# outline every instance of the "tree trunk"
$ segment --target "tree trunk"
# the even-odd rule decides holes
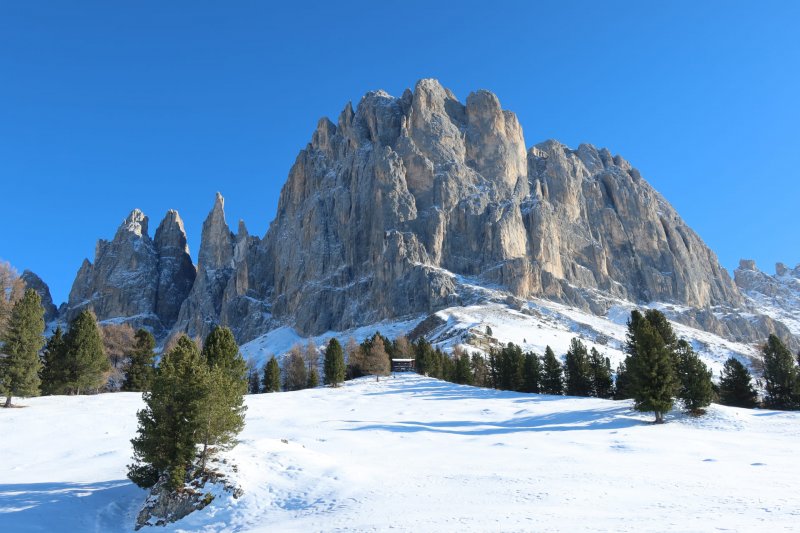
[[[655,412],[656,419],[655,422],[657,424],[663,424],[664,422],[663,413],[659,412]]]
[[[4,405],[4,408],[9,408],[11,407],[11,403],[12,397],[11,395],[8,395],[6,401]]]

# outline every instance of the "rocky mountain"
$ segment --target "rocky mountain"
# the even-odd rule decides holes
[[[154,241],[148,234],[148,218],[136,208],[123,222],[111,241],[100,240],[97,244],[94,263],[84,260],[71,289],[68,301],[62,314],[65,320],[70,320],[85,307],[91,307],[100,321],[110,320],[129,322],[135,327],[148,327],[161,337],[173,327],[180,308],[194,283],[196,272],[189,253],[183,223],[176,211],[169,211],[157,229]]]
[[[39,295],[41,299],[41,303],[44,309],[44,317],[46,324],[58,318],[58,310],[53,302],[49,287],[37,274],[29,270],[25,270],[20,277],[25,284],[26,288],[30,288],[36,291]]]
[[[99,242],[94,263],[84,262],[71,293],[66,315],[90,304],[101,319],[120,317],[151,326],[163,335],[169,330],[203,337],[216,322],[231,326],[241,342],[286,324],[305,335],[350,328],[390,318],[422,315],[450,306],[478,302],[483,296],[476,286],[499,288],[518,299],[540,297],[602,315],[618,301],[674,303],[674,319],[738,341],[757,342],[772,330],[790,339],[790,331],[774,317],[756,313],[712,252],[656,190],[624,158],[585,144],[573,150],[551,139],[527,148],[517,116],[502,108],[496,95],[482,90],[470,94],[464,104],[435,80],[425,79],[398,98],[381,91],[367,93],[355,109],[348,103],[336,121],[320,120],[309,144],[299,153],[280,195],[277,215],[263,239],[249,235],[242,222],[234,235],[225,220],[223,199],[219,194],[203,226],[196,278],[185,248],[185,233],[176,212],[168,214],[152,242],[147,235],[147,218],[137,210],[128,217],[111,242]]]
[[[737,285],[758,311],[775,319],[786,325],[794,335],[800,335],[800,263],[792,269],[781,263],[776,263],[774,276],[760,271],[753,260],[741,260],[738,267],[734,272],[734,280]]]

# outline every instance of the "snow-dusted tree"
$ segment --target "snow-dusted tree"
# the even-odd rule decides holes
[[[300,345],[296,344],[284,358],[284,366],[283,370],[284,378],[284,390],[289,391],[294,391],[301,390],[307,387],[308,381],[308,375],[306,363],[303,355],[303,351]]]
[[[1,339],[3,355],[0,359],[0,391],[6,398],[4,407],[11,407],[12,396],[38,396],[40,384],[39,372],[41,367],[39,352],[45,343],[43,335],[45,326],[40,296],[32,289],[28,289],[14,305]]]
[[[273,354],[264,368],[263,387],[263,392],[268,393],[279,392],[281,385],[281,373],[279,363]]]
[[[541,392],[545,394],[559,395],[563,394],[563,368],[560,362],[556,357],[549,345],[546,347],[542,365],[542,369]]]
[[[591,372],[587,349],[580,339],[574,337],[570,343],[570,347],[566,353],[564,369],[566,388],[566,394],[573,396],[590,396],[592,391]]]
[[[125,380],[121,388],[126,391],[144,391],[148,390],[153,376],[155,364],[155,339],[151,333],[144,329],[140,329],[135,332],[133,346],[130,352]]]
[[[89,309],[84,309],[70,324],[69,329],[64,339],[66,347],[65,361],[67,372],[66,392],[70,394],[79,394],[97,390],[107,382],[107,374],[110,370],[110,365],[104,349],[100,333],[95,316]]]
[[[764,371],[763,375],[766,393],[764,400],[765,405],[769,408],[791,410],[796,409],[800,406],[798,402],[798,372],[795,361],[791,353],[776,335],[770,334],[767,341],[762,350]]]
[[[720,380],[720,404],[738,407],[752,408],[756,406],[758,397],[757,393],[752,384],[752,379],[751,375],[747,369],[741,362],[731,356],[725,363],[723,369]]]
[[[333,387],[339,387],[344,380],[346,371],[343,351],[341,345],[335,337],[330,339],[325,350],[324,365],[324,383]]]
[[[377,381],[379,381],[379,377],[388,375],[390,370],[390,361],[383,342],[381,338],[376,335],[367,354],[365,364],[365,373],[368,375],[375,375]]]

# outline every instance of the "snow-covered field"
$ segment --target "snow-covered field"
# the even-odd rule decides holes
[[[691,418],[673,411],[666,425],[649,425],[649,417],[632,412],[628,402],[521,394],[466,387],[408,374],[379,382],[364,377],[339,388],[248,396],[247,424],[239,446],[224,455],[238,466],[237,480],[246,493],[238,501],[225,496],[173,526],[152,531],[572,531],[796,531],[800,520],[798,443],[800,439],[800,414],[712,406],[704,418]],[[0,410],[0,532],[99,532],[132,531],[136,511],[146,495],[124,479],[141,396],[130,392],[86,397],[49,397],[24,400],[25,408]]]

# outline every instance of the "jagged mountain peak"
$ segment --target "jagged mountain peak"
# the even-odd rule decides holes
[[[132,234],[139,237],[149,238],[148,231],[148,217],[139,209],[135,207],[123,221],[117,232],[116,237],[121,237],[128,233]]]

